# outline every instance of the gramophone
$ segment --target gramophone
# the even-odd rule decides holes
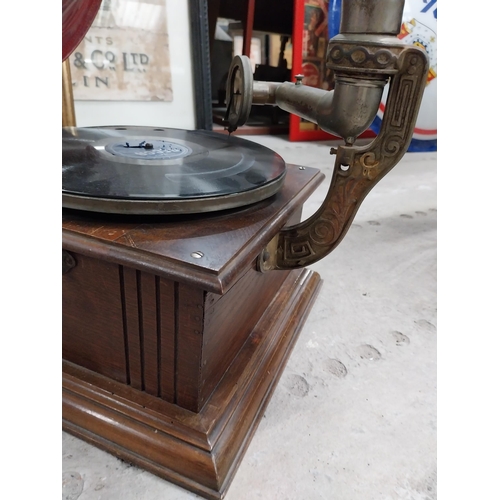
[[[396,36],[400,30],[404,0],[344,0],[340,34],[330,39],[325,63],[335,76],[333,92],[305,86],[299,74],[293,82],[254,82],[248,59],[237,55],[230,66],[227,84],[227,135],[201,130],[188,131],[155,127],[63,127],[63,332],[63,429],[121,458],[207,498],[223,498],[276,385],[320,286],[320,276],[306,267],[328,255],[345,236],[362,201],[379,180],[399,162],[410,144],[427,76],[427,56],[420,48],[403,44]],[[343,138],[344,144],[330,151],[335,157],[334,172],[326,200],[314,215],[301,222],[301,206],[325,177],[316,169],[286,163],[273,151],[230,134],[248,119],[251,105],[274,105],[318,124],[322,129]],[[63,9],[63,61],[89,28],[100,3],[93,1],[84,8]],[[389,90],[380,134],[367,145],[356,145],[356,138],[371,125],[386,85]]]

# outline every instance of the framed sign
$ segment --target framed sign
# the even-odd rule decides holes
[[[165,0],[127,0],[119,2],[108,0],[102,0],[101,5],[92,25],[81,42],[70,56],[70,62],[73,81],[74,100],[123,101],[172,101],[173,97],[166,9]]]
[[[77,126],[127,125],[132,126],[156,126],[188,129],[211,128],[211,105],[210,79],[203,76],[209,69],[207,0],[102,0],[99,11],[91,27],[82,41],[69,57]]]
[[[294,14],[293,39],[292,75],[303,74],[303,84],[327,90],[333,90],[333,74],[325,67],[326,53],[329,40],[328,25],[329,0],[295,0]],[[290,113],[289,140],[294,141],[317,140],[336,140],[341,139],[322,130],[315,124]],[[361,134],[361,138],[375,137],[375,133],[369,130]]]

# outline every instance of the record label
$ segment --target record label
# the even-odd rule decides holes
[[[148,140],[137,139],[124,142],[113,143],[106,145],[105,150],[118,157],[135,158],[143,160],[174,159],[182,158],[191,154],[192,150],[188,147],[163,140],[152,139]]]

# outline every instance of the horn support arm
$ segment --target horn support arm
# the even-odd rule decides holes
[[[282,229],[261,253],[258,259],[258,267],[262,272],[274,269],[289,269],[303,267],[318,261],[331,252],[340,243],[347,232],[362,202],[370,191],[400,160],[405,153],[411,140],[425,86],[428,67],[427,55],[421,49],[411,46],[403,46],[399,54],[377,54],[372,57],[374,65],[388,65],[389,55],[395,70],[390,80],[387,101],[379,135],[367,146],[345,145],[332,152],[336,158],[331,184],[327,195],[321,207],[308,219],[296,225]],[[330,59],[341,61],[351,60],[356,49],[334,48],[330,52]]]

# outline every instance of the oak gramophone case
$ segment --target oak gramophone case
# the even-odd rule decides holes
[[[228,133],[135,126],[76,127],[70,85],[63,85],[62,213],[63,321],[63,429],[119,457],[208,498],[222,498],[255,431],[320,286],[320,277],[306,266],[328,255],[344,237],[361,203],[373,186],[402,158],[410,142],[426,78],[428,58],[419,47],[404,45],[398,38],[404,1],[344,0],[340,34],[329,41],[325,64],[335,77],[334,90],[321,90],[303,85],[299,74],[294,82],[254,82],[248,58],[236,56],[229,70],[226,96]],[[343,138],[345,144],[330,152],[336,157],[331,187],[322,207],[310,218],[301,222],[302,205],[325,177],[317,169],[287,164],[272,150],[229,134],[248,119],[251,105],[274,105],[318,124],[324,130]],[[69,1],[63,1],[63,64],[90,27],[101,0]],[[380,134],[366,146],[356,146],[356,138],[371,124],[386,84],[390,87]]]

